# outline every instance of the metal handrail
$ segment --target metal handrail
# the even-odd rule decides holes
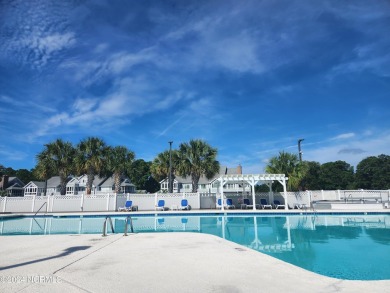
[[[34,215],[33,217],[35,217],[39,211],[43,208],[43,206],[47,204],[47,202],[44,202],[42,205]]]
[[[133,222],[131,216],[128,216],[125,220],[125,225],[124,236],[128,236],[128,223],[130,222],[131,233],[134,233],[133,224]]]
[[[104,223],[103,224],[103,232],[102,236],[107,236],[107,221],[108,219],[111,227],[112,234],[113,233],[115,233],[111,217],[107,216],[105,219]]]

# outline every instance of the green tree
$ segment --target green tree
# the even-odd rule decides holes
[[[325,163],[321,165],[320,180],[320,184],[323,190],[349,189],[354,189],[354,172],[353,167],[344,161],[338,161]]]
[[[355,178],[356,182],[356,187],[363,189],[375,189],[379,190],[390,189],[390,156],[382,154],[376,157],[372,156],[368,157],[364,159],[357,165]]]
[[[26,169],[17,169],[16,172],[15,176],[19,179],[25,184],[36,179],[34,175],[33,176],[33,172]]]
[[[79,174],[87,174],[87,179],[86,190],[87,194],[91,194],[93,181],[96,174],[100,176],[107,173],[107,168],[105,168],[107,165],[107,151],[108,149],[105,142],[101,139],[96,137],[88,137],[80,142],[77,146],[76,165],[77,170]]]
[[[74,147],[70,142],[66,142],[60,139],[58,139],[51,143],[45,144],[43,151],[37,154],[36,158],[37,160],[37,165],[35,169],[36,175],[39,179],[47,180],[49,177],[53,176],[58,175],[60,179],[60,191],[61,195],[66,195],[66,185],[68,176],[72,174],[74,170],[74,161],[73,161],[76,152]]]
[[[150,176],[151,172],[151,168],[152,162],[147,162],[142,159],[138,159],[138,160],[133,161],[131,168],[129,169],[127,173],[130,178],[132,183],[136,186],[137,190],[146,190],[146,184]]]
[[[305,175],[302,180],[302,185],[305,190],[318,190],[322,189],[320,182],[321,165],[319,162],[311,161],[305,161],[302,163],[306,164],[307,171]]]
[[[271,158],[265,169],[267,173],[274,174],[285,174],[288,178],[287,185],[287,189],[291,191],[295,191],[300,189],[302,180],[306,174],[307,170],[307,166],[303,163],[299,161],[297,154],[288,153],[283,151],[278,153],[279,155]]]
[[[109,174],[113,174],[114,180],[115,189],[115,193],[119,193],[120,191],[121,177],[126,173],[128,169],[130,169],[135,156],[134,152],[130,151],[126,147],[122,146],[118,146],[114,147],[107,147],[106,153],[107,157],[107,163],[106,167]]]
[[[1,163],[0,165],[0,177],[3,177],[1,176],[6,175],[5,172],[5,168]]]
[[[153,193],[156,192],[160,190],[160,186],[159,182],[156,181],[152,176],[148,176],[146,183],[145,181],[145,185],[144,189],[149,193]]]
[[[198,187],[198,183],[201,176],[204,176],[208,179],[210,179],[218,173],[220,168],[220,163],[216,160],[217,154],[217,149],[212,147],[203,140],[190,140],[189,143],[181,143],[179,146],[178,161],[176,166],[178,174],[184,177],[191,176],[192,184],[192,192],[197,192]]]
[[[153,161],[150,167],[151,173],[153,177],[154,178],[158,181],[160,181],[168,177],[169,173],[170,159],[169,161],[170,155],[170,154],[169,150],[167,150],[163,152],[158,154],[157,156]],[[178,154],[177,150],[172,150],[171,152],[171,156],[172,174],[174,175],[176,172],[176,167],[178,159]]]
[[[7,175],[11,177],[14,176],[16,176],[16,170],[12,169],[14,168],[1,166],[0,167],[2,167],[2,169],[0,169],[1,175]]]

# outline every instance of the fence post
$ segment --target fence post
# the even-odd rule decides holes
[[[81,194],[81,198],[80,207],[81,211],[83,211],[84,199],[84,193]]]
[[[323,199],[324,201],[324,190],[321,190],[322,201]]]
[[[199,209],[201,209],[201,196],[199,190],[197,193],[198,197]]]
[[[308,190],[306,190],[306,193],[308,201],[308,205],[306,206],[310,207],[311,205],[311,192]]]
[[[32,208],[31,212],[33,213],[34,211],[35,205],[36,195],[33,195]]]
[[[109,211],[109,201],[110,195],[111,194],[107,193],[107,211]],[[115,194],[116,194],[116,193],[115,192]]]
[[[117,209],[117,200],[118,194],[116,194],[116,196],[114,198],[114,211],[118,210]]]
[[[157,191],[155,194],[155,206],[157,206]]]
[[[47,195],[47,200],[46,198],[47,202],[46,207],[46,212],[49,212],[50,211],[49,207],[50,203],[50,195]],[[54,206],[54,201],[53,204]],[[52,209],[53,211],[53,208]]]
[[[3,212],[4,214],[6,210],[7,198],[9,197],[5,196],[5,198],[3,208]]]
[[[342,199],[341,198],[340,194],[340,190],[338,188],[337,192],[338,196],[338,200]]]

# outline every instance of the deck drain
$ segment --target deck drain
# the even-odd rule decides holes
[[[246,251],[246,249],[238,247],[236,247],[235,250],[240,251]]]

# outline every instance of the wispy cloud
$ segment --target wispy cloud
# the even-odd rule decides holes
[[[135,79],[131,78],[124,78],[118,81],[111,92],[104,97],[99,98],[85,97],[80,97],[65,111],[59,112],[47,118],[44,122],[40,121],[40,125],[35,133],[31,134],[30,138],[43,136],[53,131],[63,132],[67,132],[69,127],[80,127],[87,128],[99,122],[101,130],[108,131],[113,127],[127,123],[146,114],[168,109],[181,101],[186,101],[192,99],[192,94],[184,91],[178,90],[162,97],[159,92],[160,86],[152,83],[141,77]],[[168,131],[169,127],[164,131]]]
[[[10,157],[15,161],[20,161],[24,160],[29,157],[29,155],[28,153],[16,150],[13,149],[8,146],[2,145],[0,143],[0,156],[4,158],[6,158]]]
[[[355,137],[355,133],[343,133],[345,134],[341,134],[336,136],[330,139],[333,140],[347,139],[350,138]]]
[[[76,33],[67,29],[66,10],[66,5],[62,6],[63,10],[60,14],[49,5],[44,6],[43,4],[34,2],[34,3],[20,2],[8,7],[4,16],[6,20],[6,29],[13,34],[13,38],[8,39],[8,41],[1,44],[2,50],[1,55],[6,58],[12,58],[12,61],[20,64],[24,66],[32,67],[33,69],[40,70],[50,62],[58,63],[59,59],[58,53],[72,47],[76,44]]]
[[[365,153],[365,151],[361,149],[355,148],[347,148],[339,150],[338,154],[360,154]]]
[[[355,166],[363,159],[369,156],[376,156],[388,153],[388,146],[390,142],[390,133],[387,131],[376,131],[375,133],[371,133],[371,136],[362,138],[358,136],[348,142],[332,140],[339,143],[328,144],[320,147],[307,149],[304,152],[304,156],[306,160],[317,161],[321,163],[330,162],[338,160],[346,161],[348,163]]]
[[[159,133],[158,133],[157,137],[160,137],[166,134],[170,129],[181,121],[184,117],[184,115],[180,117],[174,121],[163,130]]]

